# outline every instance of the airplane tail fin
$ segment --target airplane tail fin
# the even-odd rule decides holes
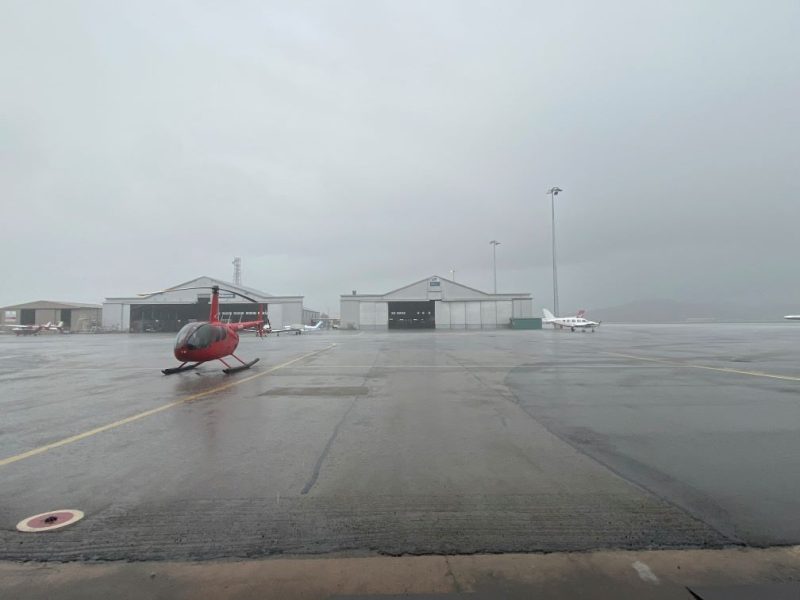
[[[546,320],[551,320],[555,318],[555,316],[549,310],[545,309],[542,310],[543,315]]]

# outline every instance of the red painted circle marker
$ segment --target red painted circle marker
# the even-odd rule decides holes
[[[59,510],[50,511],[29,517],[19,522],[16,527],[18,531],[27,532],[40,532],[51,531],[65,527],[78,521],[84,517],[84,513],[82,511],[70,509],[57,509]]]

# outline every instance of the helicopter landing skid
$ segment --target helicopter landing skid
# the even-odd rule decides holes
[[[203,363],[198,362],[194,364],[187,366],[186,367],[187,363],[183,363],[178,367],[162,369],[162,373],[165,375],[169,375],[193,369]]]
[[[238,357],[233,356],[242,363],[240,366],[231,367],[227,365],[224,361],[220,361],[225,364],[227,368],[223,369],[223,373],[227,374],[231,374],[251,368],[251,367],[261,359],[256,358],[251,361],[247,363],[243,362]]]

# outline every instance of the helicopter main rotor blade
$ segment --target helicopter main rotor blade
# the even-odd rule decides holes
[[[137,296],[143,297],[155,295],[173,291],[194,290],[207,289],[211,289],[211,286],[202,286],[200,287],[172,288],[168,288],[163,290],[156,291],[143,293],[138,293]]]
[[[219,288],[219,291],[222,291],[234,294],[250,301],[254,303],[263,303],[263,301],[257,300],[255,299],[235,291],[223,288]]]
[[[236,295],[254,303],[263,303],[263,301],[257,300],[241,293],[233,290],[217,287],[219,286],[201,286],[197,287],[169,288],[164,290],[153,292],[136,294],[141,297],[145,297],[174,291],[197,290],[210,290],[216,287],[220,291],[222,291]]]

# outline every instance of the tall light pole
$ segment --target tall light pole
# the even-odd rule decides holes
[[[552,249],[553,271],[553,286],[554,302],[553,311],[555,316],[559,316],[558,295],[557,270],[556,257],[556,244],[555,221],[554,197],[564,190],[556,186],[549,189],[547,193],[551,196],[552,233]]]
[[[496,240],[492,240],[488,243],[493,246],[493,259],[494,281],[494,294],[497,294],[497,286],[496,265],[496,249],[497,245],[500,245],[500,242]]]

